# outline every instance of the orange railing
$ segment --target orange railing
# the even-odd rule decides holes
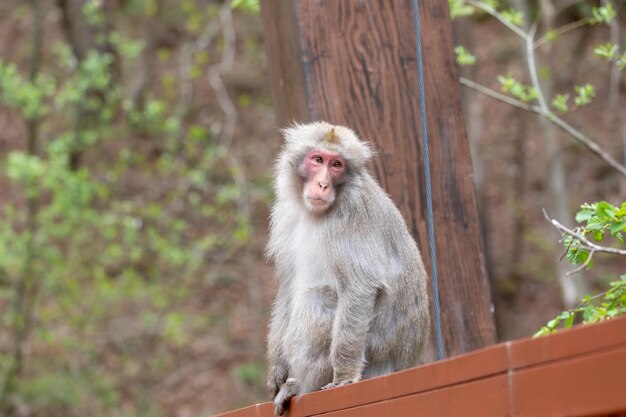
[[[615,416],[626,417],[626,317],[594,325],[580,327],[547,337],[506,342],[445,360],[339,388],[305,395],[293,402],[287,416],[361,417],[442,416],[476,417],[507,416],[533,417],[548,416]],[[272,404],[265,403],[222,414],[221,417],[273,417]]]

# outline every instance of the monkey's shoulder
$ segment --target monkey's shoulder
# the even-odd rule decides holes
[[[406,228],[405,222],[400,212],[394,203],[388,195],[375,180],[368,176],[366,176],[362,184],[348,189],[344,197],[339,216],[342,217],[341,221],[346,227],[353,228],[353,223],[358,223],[367,225],[370,230],[402,227]]]

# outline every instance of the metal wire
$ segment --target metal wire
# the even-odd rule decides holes
[[[443,346],[441,330],[440,305],[438,285],[438,280],[436,256],[435,237],[432,202],[432,197],[428,137],[428,133],[426,117],[426,109],[421,40],[421,28],[420,24],[418,0],[413,0],[414,21],[416,40],[417,63],[418,73],[420,110],[423,146],[424,169],[426,193],[427,211],[427,220],[429,244],[431,264],[433,295],[435,327],[436,344],[438,361],[443,358]]]

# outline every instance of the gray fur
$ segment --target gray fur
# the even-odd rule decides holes
[[[268,387],[277,415],[282,413],[293,396],[381,375],[416,365],[428,334],[430,323],[425,271],[418,249],[407,228],[403,218],[391,200],[369,173],[365,165],[372,153],[368,145],[360,140],[351,129],[322,122],[295,125],[284,130],[285,145],[276,165],[275,185],[276,201],[272,209],[267,256],[274,262],[279,281],[278,292],[273,309],[268,340]],[[316,147],[341,153],[346,160],[348,180],[337,188],[336,201],[323,213],[310,213],[302,200],[303,180],[297,175],[297,169],[306,153]],[[340,143],[325,143],[323,138],[333,127]]]

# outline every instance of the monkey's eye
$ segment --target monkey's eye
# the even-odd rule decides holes
[[[341,163],[342,162],[337,160],[333,162],[332,167],[339,168],[340,168],[344,165]]]
[[[320,156],[315,156],[312,158],[316,163],[320,163],[319,164],[323,163],[323,158]]]

